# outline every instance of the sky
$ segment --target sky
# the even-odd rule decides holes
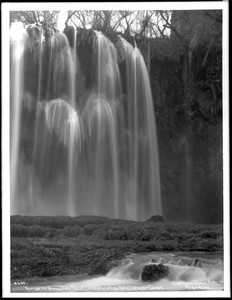
[[[65,27],[65,22],[67,18],[68,12],[69,11],[61,10],[59,13],[57,24],[57,28],[61,33]]]

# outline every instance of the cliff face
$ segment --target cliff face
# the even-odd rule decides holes
[[[216,70],[221,68],[217,49],[213,49],[204,71],[198,72],[195,62],[190,63],[188,53],[184,54],[179,62],[168,61],[162,62],[154,58],[151,62],[151,82],[153,93],[158,134],[162,192],[162,197],[166,218],[183,219],[191,221],[191,215],[195,221],[206,222],[217,222],[222,220],[222,183],[223,179],[222,162],[222,107],[221,78],[214,79],[212,74],[221,75]],[[194,62],[201,57],[204,50],[197,48],[192,58]]]
[[[153,94],[158,132],[162,193],[162,199],[166,218],[177,219],[181,218],[186,221],[209,222],[222,222],[223,199],[222,140],[222,53],[220,12],[215,12],[209,16],[201,12],[188,12],[180,11],[173,13],[173,25],[180,35],[182,40],[172,30],[171,39],[150,40],[151,48],[150,76]]]
[[[145,59],[150,75],[150,81],[152,89],[158,135],[162,195],[163,211],[166,219],[206,223],[217,223],[222,221],[223,203],[222,136],[222,48],[220,12],[177,11],[173,13],[172,20],[173,29],[170,38],[140,39],[137,43]],[[79,59],[79,67],[81,71],[77,74],[78,82],[76,93],[81,104],[93,84],[94,78],[95,60],[94,35],[93,31],[80,29],[77,33],[76,44],[76,49]],[[38,92],[38,79],[39,75],[38,54],[34,51],[29,51],[25,54],[26,60],[26,70],[25,103],[35,103]],[[27,161],[31,160],[35,114],[32,104],[31,109],[23,109],[23,119],[27,121],[22,123],[22,148]],[[41,98],[47,100],[51,98],[47,77],[50,48],[49,41],[44,48],[45,53],[41,68],[43,74],[40,88]],[[72,28],[67,28],[64,32],[71,46],[74,42]],[[120,68],[122,83],[125,76],[124,71],[124,66],[122,61]],[[116,45],[117,39],[114,33],[109,33],[109,37]]]

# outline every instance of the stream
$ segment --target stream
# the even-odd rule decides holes
[[[118,292],[161,291],[222,291],[224,286],[223,265],[223,252],[175,252],[173,253],[156,253],[132,254],[124,258],[119,266],[113,268],[104,276],[66,276],[31,279],[12,281],[12,292],[41,292],[39,293],[48,292]],[[167,276],[155,281],[142,281],[141,277],[144,266],[151,264],[162,264],[170,269]]]

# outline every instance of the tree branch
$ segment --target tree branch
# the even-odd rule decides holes
[[[128,16],[132,14],[133,12],[134,11],[130,12],[125,12],[118,20],[115,24],[113,28],[113,30],[116,30],[118,27],[121,21],[127,17]]]
[[[162,11],[160,11],[160,14],[163,19],[163,20],[167,23],[163,26],[170,29],[183,41],[183,37],[179,34],[175,27],[171,25],[171,24],[164,16]]]
[[[148,26],[149,21],[153,15],[155,13],[153,12],[149,15],[151,16],[146,16],[146,18],[147,19],[143,20],[143,26],[139,34],[141,36],[144,32],[145,31],[147,26]]]
[[[65,26],[67,27],[68,26],[68,22],[73,15],[74,15],[76,11],[71,12],[70,10],[68,13],[68,16],[65,22]]]

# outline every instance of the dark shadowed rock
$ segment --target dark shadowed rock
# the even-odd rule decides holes
[[[141,277],[143,281],[156,281],[167,276],[169,272],[169,268],[163,265],[164,264],[154,265],[156,264],[148,265],[144,267],[142,274],[142,277]]]
[[[63,31],[64,34],[66,35],[70,45],[70,47],[73,47],[74,43],[74,34],[76,34],[75,30],[73,26],[66,26]]]
[[[155,215],[150,218],[151,219],[146,220],[146,222],[164,222],[165,221],[163,217],[160,215]]]

